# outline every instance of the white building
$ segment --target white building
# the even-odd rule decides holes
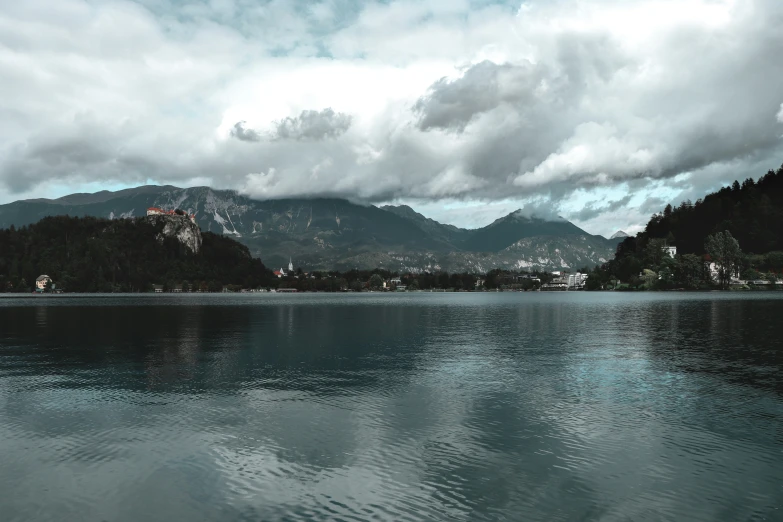
[[[35,284],[36,286],[36,291],[43,292],[46,288],[47,283],[51,284],[52,280],[48,275],[40,275],[36,280]]]
[[[717,283],[719,280],[719,266],[714,262],[710,262],[707,267],[710,277],[712,281]],[[734,273],[730,275],[730,280],[739,280],[740,276],[739,270],[739,266],[734,268]]]
[[[568,275],[568,280],[567,284],[569,289],[579,289],[583,288],[588,277],[588,275],[577,272],[576,274],[572,274]]]
[[[549,283],[544,284],[541,286],[541,290],[559,290],[563,291],[568,290],[569,281],[567,277],[556,277]]]
[[[665,247],[664,248],[664,252],[673,258],[677,255],[677,250],[676,246],[667,246]]]
[[[292,258],[290,256],[289,261],[288,270],[289,272],[293,272],[294,270],[292,262]]]

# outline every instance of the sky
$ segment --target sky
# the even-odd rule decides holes
[[[481,226],[515,210],[542,217],[563,216],[592,233],[635,232],[667,204],[697,198],[736,179],[755,178],[783,164],[783,3],[779,0],[532,0],[509,2],[485,0],[56,0],[0,0],[0,202],[151,184],[235,189],[256,198],[335,196],[372,204],[405,203],[431,218],[469,228]]]

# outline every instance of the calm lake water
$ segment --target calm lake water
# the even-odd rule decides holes
[[[735,521],[783,519],[783,293],[723,294],[500,293],[496,294],[109,296],[0,299],[0,517],[3,521],[434,520],[464,521],[641,520]]]

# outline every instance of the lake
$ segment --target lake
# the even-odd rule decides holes
[[[573,293],[210,295],[70,296],[0,299],[0,519],[8,521],[438,520],[461,521],[683,520],[696,521],[783,520],[783,294],[773,293]]]

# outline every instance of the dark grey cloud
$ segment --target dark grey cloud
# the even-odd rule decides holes
[[[256,131],[252,129],[246,127],[246,121],[241,121],[236,123],[233,127],[230,132],[231,136],[241,141],[256,142],[262,139],[260,134]]]
[[[629,194],[619,199],[607,202],[602,205],[597,205],[593,203],[586,204],[581,210],[567,214],[570,219],[581,221],[587,221],[607,212],[613,212],[626,207],[630,202],[633,196]]]
[[[503,104],[514,104],[517,111],[521,105],[534,101],[533,92],[543,77],[543,68],[527,63],[523,65],[499,64],[486,60],[468,68],[460,78],[454,80],[443,78],[434,83],[430,88],[428,93],[417,101],[412,109],[419,115],[418,128],[422,130],[439,129],[461,131],[478,115],[497,108]]]
[[[230,131],[230,135],[241,141],[251,142],[283,140],[314,141],[332,139],[344,134],[350,127],[352,122],[352,115],[336,112],[329,107],[320,111],[310,110],[305,110],[295,117],[289,117],[273,122],[273,130],[265,133],[248,127],[245,121],[236,122]]]
[[[288,139],[303,140],[319,140],[337,137],[346,132],[351,125],[352,119],[350,115],[336,112],[329,107],[321,111],[309,110],[302,111],[300,115],[295,117],[289,117],[277,122],[273,138],[284,140]]]

